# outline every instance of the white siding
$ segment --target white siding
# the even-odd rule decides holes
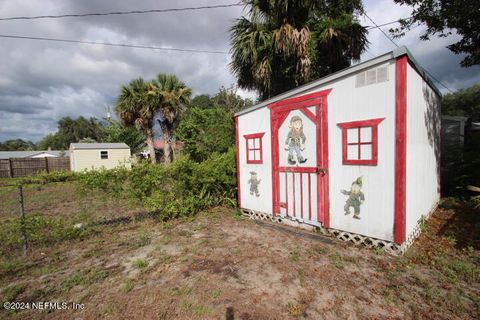
[[[394,59],[390,63],[372,67],[371,69],[388,66],[388,81],[377,83],[356,88],[356,74],[314,90],[332,89],[328,99],[329,151],[329,170],[330,220],[330,227],[341,230],[386,240],[393,241],[394,201],[394,191],[395,121],[395,63]],[[342,130],[338,127],[337,123],[371,119],[386,118],[378,125],[378,166],[358,165],[342,165]],[[361,205],[360,220],[353,219],[352,214],[344,215],[344,206],[348,196],[341,194],[340,189],[350,190],[352,182],[362,175],[363,182],[362,191],[365,197],[365,202]]]
[[[406,230],[407,236],[412,233],[420,218],[428,214],[440,199],[439,175],[440,147],[439,143],[441,122],[440,119],[440,105],[439,98],[418,73],[409,64],[407,67],[407,156],[406,165],[407,169],[406,176],[407,181],[406,208]]]
[[[387,80],[382,82],[356,88],[356,74],[352,74],[346,77],[301,93],[300,95],[327,89],[333,89],[328,97],[329,172],[330,220],[330,227],[381,239],[393,241],[394,201],[394,188],[395,124],[395,60],[370,68],[387,67]],[[244,208],[252,209],[272,214],[272,185],[270,135],[270,112],[267,106],[239,116],[239,138],[241,205]],[[352,165],[342,165],[342,131],[336,123],[371,119],[375,118],[385,118],[378,126],[378,166]],[[365,201],[361,206],[361,220],[352,219],[352,214],[344,215],[344,206],[348,196],[341,194],[340,189],[350,190],[352,182],[361,176],[363,177],[363,186],[362,190],[365,195]],[[264,160],[262,165],[246,165],[245,142],[243,134],[266,132],[263,140],[264,150]],[[257,172],[259,177],[262,181],[259,187],[260,197],[250,196],[248,182],[249,174],[252,170]],[[279,140],[280,145],[284,142]]]
[[[271,143],[270,120],[270,110],[265,107],[238,117],[239,147],[240,171],[241,204],[242,208],[250,209],[267,213],[272,213],[272,183],[271,160]],[[263,164],[247,164],[246,155],[246,141],[243,135],[258,133],[264,133],[262,141],[263,145]],[[255,194],[250,196],[250,186],[248,183],[251,171],[256,171],[257,177],[261,181],[258,187],[259,191],[259,198]]]
[[[71,155],[71,164],[72,170],[78,172],[78,171],[98,169],[103,168],[108,169],[112,169],[119,166],[123,166],[129,168],[131,167],[130,160],[130,149],[125,149],[82,149],[78,150],[72,150]],[[108,151],[108,159],[101,159],[100,155],[100,151]]]

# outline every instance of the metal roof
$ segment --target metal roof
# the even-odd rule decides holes
[[[98,149],[130,149],[129,146],[122,142],[123,143],[71,143],[70,146],[70,150],[77,150]]]
[[[417,62],[407,47],[403,46],[392,51],[353,66],[344,69],[327,76],[293,89],[261,102],[251,107],[236,113],[235,116],[239,116],[248,113],[266,106],[274,102],[279,101],[310,90],[316,87],[330,83],[341,78],[347,77],[364,69],[367,69],[376,65],[381,64],[401,56],[407,55],[409,60],[412,64],[412,65],[422,77],[439,96],[441,96],[440,92],[426,72]]]
[[[49,152],[48,150],[42,151],[37,150],[35,151],[0,151],[0,159],[19,158],[29,158],[40,155],[45,154],[57,157],[64,156],[69,156],[69,151],[50,150]]]

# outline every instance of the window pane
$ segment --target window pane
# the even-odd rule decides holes
[[[255,153],[255,160],[260,160],[261,157],[260,154],[261,151],[260,150],[256,150]]]
[[[366,144],[368,145],[361,145],[361,160],[372,160],[373,157],[372,152],[372,145],[370,144]]]
[[[254,142],[253,140],[255,139],[247,139],[248,149],[253,149],[254,147]]]
[[[350,160],[358,160],[358,145],[348,145],[347,148],[347,159]]]
[[[100,151],[100,155],[101,159],[108,159],[108,151]]]
[[[358,128],[353,128],[351,129],[347,129],[347,142],[350,143],[354,143],[358,142]]]
[[[361,134],[361,142],[371,142],[372,140],[372,127],[364,127],[360,129],[361,131],[360,136]]]
[[[255,138],[254,141],[254,147],[255,149],[259,149],[260,147],[259,138]]]
[[[255,160],[255,151],[249,150],[248,153],[248,160]]]

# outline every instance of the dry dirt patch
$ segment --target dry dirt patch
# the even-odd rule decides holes
[[[478,251],[465,252],[453,247],[448,249],[462,263],[445,270],[420,261],[418,254],[424,252],[421,244],[414,247],[414,253],[403,257],[394,257],[375,251],[349,245],[328,238],[304,236],[295,229],[291,232],[236,216],[234,209],[215,208],[193,219],[162,223],[150,220],[124,225],[98,227],[98,232],[81,241],[71,241],[33,252],[27,259],[4,257],[0,276],[1,300],[9,298],[19,301],[57,301],[80,302],[86,306],[82,311],[60,310],[49,312],[30,311],[12,312],[0,311],[0,316],[15,319],[99,319],[224,319],[227,314],[234,319],[401,319],[409,318],[452,319],[476,319],[479,315],[479,298],[480,288],[475,274],[470,278],[461,269],[472,256],[478,256]],[[424,237],[438,237],[427,232]],[[418,244],[430,243],[422,238]]]

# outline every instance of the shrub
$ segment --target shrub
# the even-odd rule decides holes
[[[100,189],[114,196],[139,200],[147,208],[158,212],[163,220],[179,217],[190,216],[207,207],[224,204],[235,205],[236,187],[235,149],[231,148],[225,153],[212,153],[205,162],[197,163],[185,155],[179,156],[171,165],[154,165],[141,161],[130,170],[122,169],[91,171],[79,174],[77,179],[83,189],[89,190],[94,189]]]

